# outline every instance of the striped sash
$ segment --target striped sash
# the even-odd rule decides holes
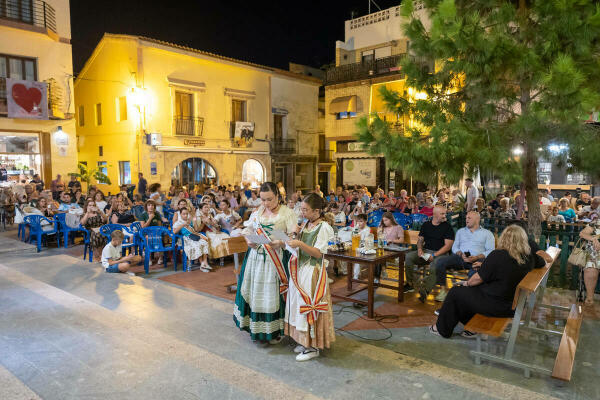
[[[286,300],[289,285],[287,276],[281,260],[277,252],[268,244],[264,244],[263,247],[270,258],[274,264],[278,275],[280,280],[279,292]],[[270,241],[270,238],[262,227],[257,227],[256,232],[259,235],[264,237]]]
[[[322,263],[315,291],[312,298],[302,289],[298,282],[297,274],[298,266],[298,260],[296,256],[292,255],[290,259],[289,268],[290,276],[294,284],[298,290],[304,302],[304,304],[300,306],[300,314],[307,315],[307,320],[309,325],[313,325],[316,321],[320,312],[327,312],[329,308],[328,303],[324,298],[326,289],[327,279],[327,274]]]

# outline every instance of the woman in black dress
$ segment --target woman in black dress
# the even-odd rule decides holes
[[[429,327],[430,332],[450,339],[456,325],[460,322],[466,324],[476,313],[492,317],[512,317],[514,313],[512,306],[515,291],[519,283],[531,269],[543,267],[546,262],[551,262],[552,258],[545,252],[539,249],[534,241],[529,241],[525,231],[517,225],[510,225],[503,232],[498,241],[498,248],[489,254],[477,272],[467,281],[463,285],[453,287],[449,292],[440,310],[437,323]],[[465,330],[461,335],[465,337],[472,337],[476,334]]]

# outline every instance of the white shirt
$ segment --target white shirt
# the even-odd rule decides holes
[[[346,216],[344,212],[342,211],[340,211],[340,212],[334,215],[334,222],[337,223],[346,223]]]
[[[112,242],[111,240],[104,248],[102,252],[101,261],[103,267],[107,268],[110,266],[108,261],[116,261],[122,257],[122,244],[117,247],[113,246]]]
[[[248,199],[246,203],[247,203],[248,206],[253,208],[258,207],[261,205],[261,199],[257,197],[256,199],[251,199],[253,198]]]
[[[105,208],[107,204],[107,202],[103,200],[99,201],[96,201],[95,203],[98,209],[102,211],[104,211]]]
[[[216,221],[220,224],[222,228],[227,230],[231,232],[233,228],[233,224],[242,218],[234,211],[230,211],[230,214],[226,214],[222,212],[220,213],[215,217]]]
[[[476,188],[474,184],[472,185],[467,190],[466,197],[467,207],[468,207],[467,211],[471,210],[475,204],[476,199],[479,197],[478,189]]]

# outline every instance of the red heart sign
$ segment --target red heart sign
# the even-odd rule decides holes
[[[40,90],[34,87],[28,89],[25,85],[21,84],[14,84],[12,88],[12,97],[17,104],[29,113],[34,109],[34,105],[40,105],[42,98],[42,94]]]

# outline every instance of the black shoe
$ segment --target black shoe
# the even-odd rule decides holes
[[[419,289],[419,300],[421,303],[425,303],[425,301],[427,298],[428,294],[426,290],[424,289]]]
[[[407,283],[403,285],[403,292],[405,293],[414,292],[414,287]]]

